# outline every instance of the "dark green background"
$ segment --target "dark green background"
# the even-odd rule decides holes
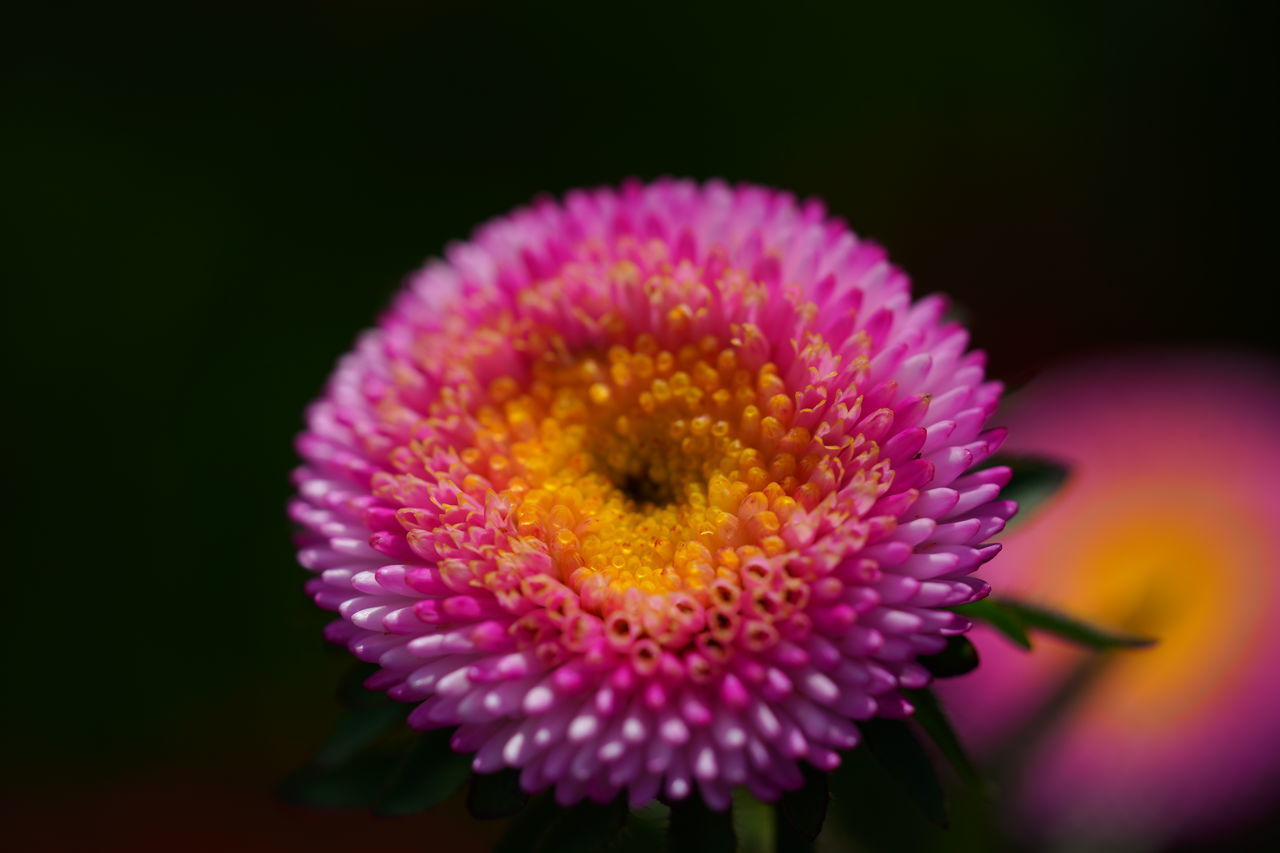
[[[1274,318],[1261,301],[1273,278],[1275,176],[1271,58],[1274,15],[1227,3],[697,4],[693,7],[539,4],[504,6],[330,2],[185,4],[73,9],[46,3],[9,11],[3,31],[3,167],[8,488],[17,506],[6,515],[4,799],[24,843],[138,849],[175,833],[191,848],[346,849],[352,835],[385,841],[458,831],[457,822],[382,824],[357,816],[312,816],[270,804],[270,787],[334,719],[330,691],[341,661],[321,650],[319,617],[302,594],[283,511],[300,412],[358,330],[371,322],[405,273],[480,222],[544,192],[665,174],[750,180],[821,196],[860,233],[885,243],[923,291],[946,290],[965,308],[996,375],[1019,383],[1045,364],[1082,352],[1156,344],[1272,349]]]

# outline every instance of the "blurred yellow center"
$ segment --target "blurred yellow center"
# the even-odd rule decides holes
[[[1061,518],[1035,557],[1045,572],[1033,595],[1098,624],[1117,626],[1159,639],[1153,648],[1115,658],[1095,689],[1094,700],[1114,724],[1126,721],[1147,731],[1178,718],[1216,694],[1215,684],[1232,676],[1240,650],[1265,619],[1268,577],[1256,573],[1258,534],[1246,531],[1249,507],[1234,505],[1217,490],[1189,488],[1185,479],[1173,478],[1166,482],[1153,479],[1127,488],[1116,488],[1075,516]],[[1062,649],[1064,659],[1075,655]],[[1117,513],[1115,507],[1133,508]]]

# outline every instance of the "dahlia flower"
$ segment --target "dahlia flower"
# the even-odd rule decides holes
[[[1072,477],[1044,516],[1011,533],[993,580],[1005,592],[1159,640],[1152,648],[1096,660],[1080,649],[1038,635],[1034,654],[1024,654],[984,628],[974,633],[984,664],[972,677],[941,686],[957,727],[978,750],[996,751],[1016,732],[1054,706],[1058,715],[1026,757],[1027,777],[1005,786],[1018,797],[1025,832],[1079,849],[1147,849],[1170,840],[1216,832],[1280,799],[1280,680],[1273,665],[1280,642],[1280,549],[1274,532],[1280,528],[1280,458],[1275,429],[1280,410],[1276,368],[1245,359],[1186,354],[1099,361],[1044,375],[1021,393],[1009,419],[1019,447],[1052,454],[1072,465]],[[1086,665],[1100,667],[1082,686],[1080,676]],[[1072,681],[1078,686],[1069,703],[1060,693]]]
[[[735,785],[769,801],[802,783],[800,761],[829,771],[860,738],[856,721],[912,713],[902,691],[930,681],[917,656],[935,653],[971,623],[949,609],[988,593],[971,573],[999,549],[986,543],[1015,509],[997,498],[1008,469],[972,470],[994,452],[1005,432],[984,429],[1001,393],[961,327],[943,321],[944,301],[934,296],[912,304],[907,277],[816,202],[752,186],[663,181],[545,199],[488,224],[412,277],[384,317],[338,365],[322,398],[308,412],[291,515],[305,529],[299,560],[315,574],[307,588],[320,606],[340,613],[327,636],[381,669],[366,684],[413,705],[407,720],[415,728],[457,727],[451,742],[483,774],[512,766],[529,792],[554,788],[557,801],[682,799],[697,791],[713,808],[725,808]]]

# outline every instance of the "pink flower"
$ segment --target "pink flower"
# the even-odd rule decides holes
[[[562,204],[547,199],[491,223],[413,276],[386,316],[339,364],[323,397],[309,411],[291,516],[305,528],[299,560],[317,575],[307,587],[319,605],[342,614],[327,634],[382,670],[367,683],[413,705],[408,722],[418,728],[458,726],[452,742],[483,773],[516,766],[529,792],[554,787],[558,801],[609,800],[625,788],[633,804],[700,791],[712,806],[723,809],[735,784],[769,800],[802,783],[799,760],[830,770],[859,739],[855,721],[912,712],[900,691],[929,682],[917,656],[936,652],[970,624],[946,608],[985,596],[987,584],[968,576],[999,547],[985,544],[1015,508],[997,498],[1008,469],[968,472],[994,452],[1004,432],[983,430],[1000,396],[962,327],[942,322],[943,299],[911,302],[907,277],[815,202],[756,187],[669,181],[570,193]]]
[[[1108,656],[1075,702],[1059,707],[1060,717],[1027,758],[1028,776],[1016,785],[1027,830],[1077,849],[1148,847],[1218,828],[1273,801],[1280,789],[1280,682],[1272,665],[1280,640],[1280,551],[1275,534],[1280,527],[1280,445],[1277,441],[1280,399],[1275,368],[1244,359],[1187,354],[1101,361],[1044,376],[1020,394],[1011,418],[1019,449],[1050,454],[1072,465],[1071,479],[1043,516],[1012,533],[994,577],[1002,592],[1048,605],[1089,621],[1158,638],[1156,647]],[[993,749],[1038,712],[1089,658],[1088,653],[1041,636],[1027,655],[984,630],[976,636],[984,664],[972,677],[942,687],[958,728],[980,748]]]

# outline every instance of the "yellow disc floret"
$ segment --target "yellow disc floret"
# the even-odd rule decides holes
[[[523,384],[507,376],[490,384],[487,403],[476,411],[475,453],[463,452],[464,461],[475,461],[512,506],[512,518],[519,536],[545,545],[563,581],[580,594],[584,608],[608,614],[626,598],[683,592],[712,605],[715,585],[737,590],[743,560],[753,554],[775,555],[786,549],[781,528],[799,506],[794,494],[824,456],[805,428],[791,426],[795,406],[772,362],[750,371],[741,366],[736,345],[708,336],[672,352],[661,348],[654,337],[642,333],[628,346],[617,345],[593,356],[565,359],[550,348],[534,362],[531,379]]]

